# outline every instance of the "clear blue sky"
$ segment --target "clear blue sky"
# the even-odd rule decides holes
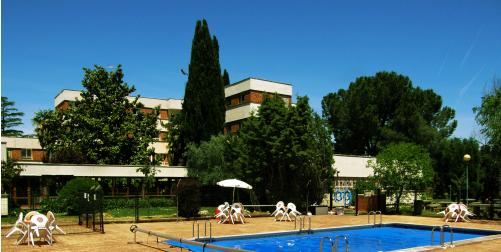
[[[147,97],[182,99],[186,77],[180,74],[180,68],[188,69],[192,37],[197,19],[206,18],[211,32],[219,39],[221,65],[229,71],[232,83],[250,76],[293,84],[294,95],[308,95],[312,108],[321,113],[321,99],[325,94],[345,88],[359,75],[372,75],[380,70],[393,71],[409,76],[418,87],[431,88],[443,97],[444,105],[454,107],[459,124],[455,136],[468,137],[477,129],[472,108],[479,105],[483,95],[495,76],[501,77],[501,1],[320,1],[314,4],[303,1],[200,1],[97,1],[83,0],[67,1],[3,0],[1,14],[1,94],[16,102],[17,108],[26,113],[22,129],[27,133],[32,132],[31,118],[37,110],[53,108],[54,98],[61,89],[81,89],[82,69],[96,64],[104,66],[122,64],[127,82],[136,86],[138,94]]]

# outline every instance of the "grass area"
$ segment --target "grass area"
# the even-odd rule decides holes
[[[78,216],[68,216],[64,213],[55,213],[56,219],[58,222],[59,223],[67,223],[69,222],[74,223],[78,223]],[[19,216],[10,215],[8,216],[2,216],[1,219],[1,224],[4,225],[13,224],[17,221],[18,217]]]

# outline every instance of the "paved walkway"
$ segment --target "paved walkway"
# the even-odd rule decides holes
[[[90,233],[90,234],[54,235],[57,241],[51,246],[41,242],[34,247],[25,244],[17,246],[13,245],[16,239],[2,237],[2,251],[66,251],[70,252],[81,251],[118,251],[122,252],[131,251],[180,251],[160,243],[156,244],[156,237],[141,234],[137,234],[137,239],[141,244],[133,244],[134,235],[129,230],[131,224],[106,224],[105,228],[106,234]],[[219,224],[213,223],[213,236],[219,236],[233,234],[243,234],[265,232],[294,230],[294,222],[276,222],[270,217],[262,217],[260,218],[247,218],[247,224]],[[142,223],[136,224],[141,228],[185,238],[192,238],[192,222],[187,220],[182,222],[168,222]],[[367,216],[335,216],[326,215],[322,216],[312,216],[312,228],[320,228],[361,224],[367,224]],[[447,249],[447,251],[501,251],[501,234],[497,239],[468,245],[462,245]],[[437,218],[403,216],[383,216],[383,223],[394,222],[434,225],[443,225],[442,219]],[[454,227],[465,227],[486,229],[501,230],[501,221],[475,221],[470,223],[448,223]],[[435,251],[443,251],[441,248]],[[203,223],[201,229],[203,233]]]

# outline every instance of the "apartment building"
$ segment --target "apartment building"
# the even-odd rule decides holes
[[[2,137],[1,141],[2,151],[2,157],[7,157],[11,159],[19,162],[30,163],[42,163],[44,159],[45,154],[37,138],[31,138],[9,137]]]
[[[284,99],[285,103],[290,105],[292,102],[292,85],[290,84],[253,78],[247,78],[225,87],[225,95],[226,111],[225,120],[226,124],[224,130],[225,133],[232,132],[230,133],[235,133],[240,129],[242,121],[250,116],[252,112],[255,112],[263,101],[264,95],[272,95],[276,94]]]
[[[111,195],[128,194],[128,186],[118,186],[119,181],[126,179],[128,185],[134,179],[141,179],[144,175],[137,171],[137,166],[93,165],[52,164],[44,163],[44,153],[37,138],[2,137],[2,161],[9,157],[16,160],[24,170],[16,181],[10,196],[21,206],[32,206],[38,204],[40,199],[55,194],[57,187],[50,185],[53,178],[57,178],[58,183],[62,185],[73,177],[89,177],[111,181],[112,187],[107,190]],[[265,95],[272,95],[276,94],[283,98],[287,104],[291,104],[292,85],[283,83],[253,78],[247,78],[225,87],[226,111],[226,122],[225,133],[236,133],[240,128],[241,122],[250,116],[261,104]],[[188,175],[185,167],[179,167],[169,166],[167,157],[168,151],[168,144],[166,140],[167,129],[161,126],[182,109],[182,99],[166,99],[141,97],[137,100],[144,105],[142,111],[148,113],[158,106],[160,110],[157,127],[160,133],[157,139],[150,146],[155,148],[156,155],[161,156],[162,162],[156,174],[156,188],[152,190],[157,194],[172,194],[172,189],[179,179]],[[81,91],[64,89],[55,96],[54,107],[61,110],[68,109],[74,101],[80,98]],[[132,101],[136,96],[127,98]]]

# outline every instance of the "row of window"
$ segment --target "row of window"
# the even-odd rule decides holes
[[[20,159],[25,160],[31,160],[33,159],[32,154],[32,149],[20,149],[21,155],[20,154]],[[7,153],[9,158],[17,158],[13,156],[13,149],[7,149]]]

